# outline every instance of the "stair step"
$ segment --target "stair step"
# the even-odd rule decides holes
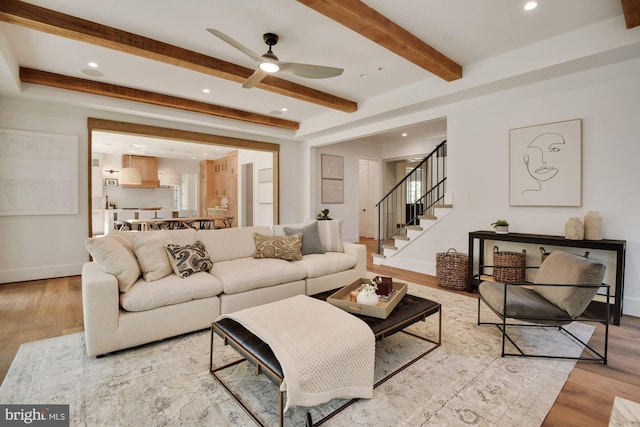
[[[379,258],[383,259],[387,258],[382,254],[379,254],[376,253],[372,254],[373,259],[374,258]]]
[[[382,248],[385,249],[397,250],[397,247],[393,245],[383,245]]]
[[[398,240],[409,240],[409,237],[405,235],[397,235],[393,237],[395,238],[393,239]]]
[[[407,230],[411,230],[422,231],[422,227],[421,226],[411,225],[413,226],[408,226],[404,228]]]
[[[437,204],[439,205],[434,205],[434,208],[451,208],[453,207],[452,204]]]
[[[418,217],[421,220],[437,220],[437,216],[433,215],[422,215]]]

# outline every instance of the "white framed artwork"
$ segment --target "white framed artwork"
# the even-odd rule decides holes
[[[577,207],[581,206],[582,184],[582,119],[575,119],[558,122],[512,129],[509,133],[509,205],[514,206]]]

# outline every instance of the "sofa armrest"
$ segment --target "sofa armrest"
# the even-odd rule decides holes
[[[362,244],[349,242],[343,242],[344,251],[345,253],[356,257],[357,261],[355,268],[357,272],[359,277],[363,278],[366,277],[367,268],[366,251],[366,246]]]
[[[90,262],[83,265],[82,272],[82,295],[85,338],[88,356],[94,356],[104,353],[102,343],[113,340],[117,333],[119,317],[119,289],[116,277],[103,271],[96,262]]]

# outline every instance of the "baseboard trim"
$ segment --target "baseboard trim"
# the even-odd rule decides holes
[[[67,265],[63,265],[40,267],[36,267],[20,269],[6,270],[0,271],[0,283],[10,283],[64,277],[80,275],[82,271],[82,264],[69,264]]]

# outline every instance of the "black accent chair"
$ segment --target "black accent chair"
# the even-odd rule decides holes
[[[610,286],[602,284],[606,267],[599,262],[577,255],[561,251],[553,251],[540,265],[533,283],[504,283],[484,281],[478,285],[478,325],[496,325],[502,331],[502,356],[519,356],[597,361],[607,365],[608,336],[610,313]],[[557,328],[586,347],[583,355],[572,357],[558,355],[526,353],[508,333],[509,328],[522,328],[525,327]],[[596,350],[563,327],[573,322],[598,322],[603,324],[605,329],[604,349]],[[604,316],[588,317],[583,315],[586,309],[596,295],[599,289],[603,289],[606,295]],[[482,301],[500,318],[501,322],[481,322],[481,305]],[[507,339],[512,345],[516,352],[507,351],[506,346]]]

